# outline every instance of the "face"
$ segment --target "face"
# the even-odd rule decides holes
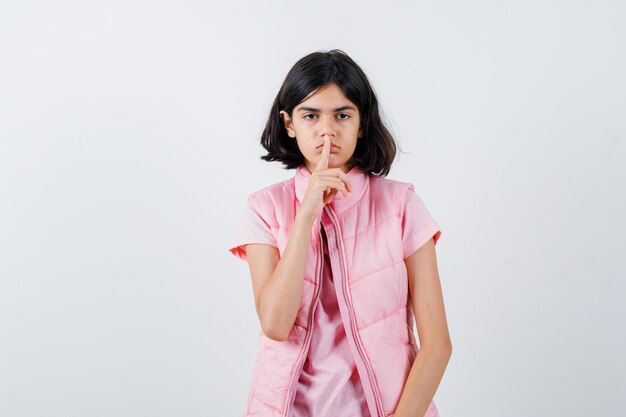
[[[357,145],[357,141],[363,134],[360,124],[360,116],[357,106],[346,98],[341,89],[335,84],[331,84],[316,91],[295,107],[292,113],[292,117],[284,110],[280,112],[285,127],[290,137],[297,141],[297,145],[305,158],[305,165],[312,173],[320,159],[325,135],[329,135],[331,146],[328,168],[339,167],[346,173],[351,167],[347,165]]]

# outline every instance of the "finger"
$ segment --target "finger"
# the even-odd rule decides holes
[[[326,134],[324,137],[324,142],[321,153],[320,158],[316,167],[316,170],[320,170],[327,169],[328,167],[329,162],[330,146],[330,139]]]
[[[324,203],[327,204],[331,202],[336,194],[338,190],[336,189],[331,189],[328,193],[324,198]]]
[[[349,177],[338,168],[335,170],[330,170],[331,174],[326,174],[318,176],[324,181],[323,184],[328,184],[328,181],[330,181],[338,187],[348,192],[352,191],[351,185]]]
[[[350,179],[347,174],[343,172],[340,168],[336,168],[332,170],[332,171],[336,173],[336,175],[342,179],[346,185],[348,190],[351,192],[352,190],[351,183]]]
[[[340,191],[346,197],[348,197],[348,191],[344,182],[340,178],[333,176],[326,175],[319,177],[321,182],[320,182],[325,188],[326,193],[329,188],[336,192]]]

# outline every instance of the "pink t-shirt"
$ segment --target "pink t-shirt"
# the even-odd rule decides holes
[[[291,417],[336,417],[340,416],[361,417],[370,417],[370,415],[353,355],[348,342],[340,312],[328,255],[326,236],[322,227],[324,253],[323,280],[320,293],[320,299],[316,309],[310,348],[298,384]]]
[[[354,359],[347,340],[340,313],[328,256],[328,250],[324,233],[324,269],[320,300],[315,313],[314,328],[309,352],[299,379],[291,417],[335,417],[339,416],[366,417],[370,416]],[[405,259],[432,237],[436,243],[441,234],[439,227],[425,206],[421,198],[412,191],[406,199],[403,216],[402,231]],[[249,243],[262,243],[278,247],[270,226],[248,203],[244,210],[243,220],[236,234],[230,244],[229,251],[239,258],[247,261],[245,245]]]

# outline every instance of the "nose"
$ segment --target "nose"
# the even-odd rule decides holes
[[[335,136],[336,130],[335,122],[334,121],[333,116],[328,116],[330,117],[322,117],[321,116],[319,125],[320,129],[320,136],[323,137],[324,135]]]

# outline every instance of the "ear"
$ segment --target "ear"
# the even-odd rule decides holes
[[[286,130],[287,130],[289,137],[294,138],[296,137],[295,131],[293,127],[293,122],[289,115],[286,111],[282,110],[281,110],[279,114]]]

